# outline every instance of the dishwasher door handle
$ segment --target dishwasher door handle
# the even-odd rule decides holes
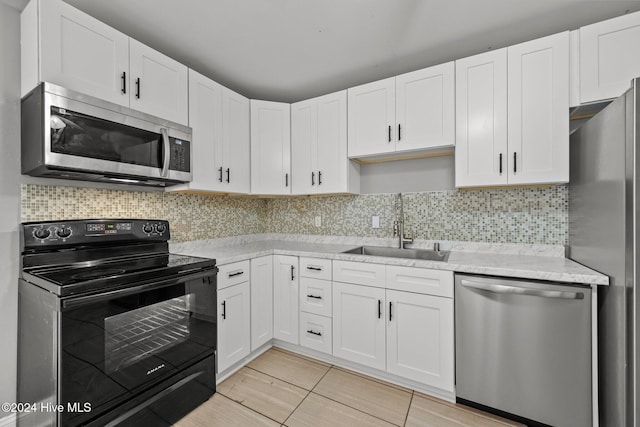
[[[584,299],[584,294],[581,292],[553,291],[549,290],[535,289],[511,286],[495,284],[482,283],[463,279],[460,283],[464,287],[477,289],[499,294],[510,294],[532,296],[556,299],[568,299],[577,300]]]

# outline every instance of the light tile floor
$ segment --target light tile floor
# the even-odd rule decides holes
[[[360,426],[457,427],[467,426],[494,427],[521,426],[517,423],[461,405],[444,401],[407,389],[279,349],[272,348],[240,370],[219,385],[216,394],[177,423],[176,427],[220,427],[271,426],[308,427]]]

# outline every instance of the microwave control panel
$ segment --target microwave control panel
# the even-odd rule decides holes
[[[188,141],[175,138],[170,138],[170,156],[169,169],[171,170],[185,172],[190,172],[191,159],[190,158],[190,142]]]

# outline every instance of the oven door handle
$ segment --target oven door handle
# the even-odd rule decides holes
[[[61,311],[66,311],[93,304],[100,302],[147,291],[159,289],[184,283],[188,281],[207,277],[213,275],[218,270],[204,270],[199,273],[193,273],[188,276],[173,277],[165,280],[138,285],[133,287],[104,292],[99,294],[87,296],[72,298],[63,301]]]

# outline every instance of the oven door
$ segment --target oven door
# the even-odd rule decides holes
[[[191,182],[190,134],[179,130],[175,124],[167,125],[171,122],[157,124],[140,118],[47,92],[45,92],[44,113],[45,128],[44,137],[44,160],[47,166],[55,168],[120,175],[135,176],[184,182]]]
[[[64,300],[61,309],[59,368],[60,403],[66,407],[90,407],[90,412],[63,412],[62,425],[77,425],[106,412],[202,360],[213,355],[216,347],[216,297],[215,274],[204,277],[174,279],[152,284],[133,285],[124,289]]]

